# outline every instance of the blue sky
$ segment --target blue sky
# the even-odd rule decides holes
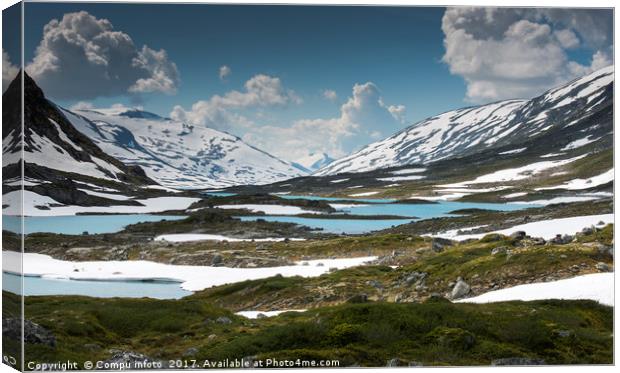
[[[83,106],[106,107],[119,103],[128,106],[143,106],[145,110],[228,131],[283,158],[299,160],[307,153],[325,151],[338,158],[374,140],[385,137],[414,122],[450,109],[512,97],[530,97],[609,61],[611,46],[610,11],[532,14],[510,11],[497,14],[491,23],[479,22],[482,13],[473,11],[451,15],[445,8],[401,7],[345,7],[104,4],[58,4],[26,3],[25,57],[27,69],[56,103],[70,107],[81,101]],[[142,68],[116,66],[114,72],[134,81],[143,80],[143,86],[111,85],[105,88],[94,76],[102,72],[100,64],[92,74],[79,60],[57,62],[73,54],[55,42],[69,28],[88,37],[94,35],[84,19],[129,37],[136,49],[129,52],[144,58]],[[526,45],[532,51],[523,53],[529,62],[544,54],[548,72],[535,67],[519,76],[512,71],[528,64],[509,54],[525,48],[521,43],[532,35],[538,39]],[[35,52],[44,35],[44,26],[52,20],[83,10],[87,15],[54,26],[56,34],[49,33],[49,52],[37,57]],[[485,49],[460,49],[464,32],[489,44]],[[271,96],[253,96],[244,85],[249,81],[255,82]],[[14,63],[18,46],[5,38],[3,48]],[[311,140],[305,133],[329,132],[332,126],[335,138]],[[518,67],[487,74],[488,70],[514,60]],[[64,67],[64,75],[48,69],[51,60]],[[464,16],[472,22],[469,27],[450,21]],[[109,64],[123,65],[125,59],[114,63],[115,53],[105,54]],[[223,79],[219,74],[221,66],[227,66],[232,72]],[[479,57],[489,59],[472,68],[470,62]],[[68,69],[75,70],[74,82],[66,75]],[[292,136],[299,140],[284,145],[282,141]],[[202,102],[199,109],[191,109],[196,102]]]

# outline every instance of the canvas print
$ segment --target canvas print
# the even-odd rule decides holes
[[[18,370],[228,369],[613,364],[614,209],[613,122],[613,8],[244,5],[57,2],[23,2],[3,10],[2,109],[2,317],[3,363]]]

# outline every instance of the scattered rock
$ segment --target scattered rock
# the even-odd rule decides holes
[[[512,357],[508,358],[504,358],[493,360],[490,365],[497,366],[509,366],[538,365],[546,365],[545,361],[541,359],[534,359],[519,357]]]
[[[232,322],[233,321],[229,318],[224,316],[221,316],[216,319],[216,321],[217,323],[222,324],[231,324]]]
[[[506,247],[497,247],[492,249],[491,254],[494,255],[505,253],[506,253],[507,249]]]
[[[438,237],[434,237],[432,240],[431,245],[432,250],[438,253],[443,251],[445,247],[454,245],[452,244],[454,243],[450,240]]]
[[[568,330],[560,330],[556,331],[556,334],[561,337],[564,338],[571,336],[572,332]]]
[[[372,288],[382,289],[383,287],[383,286],[379,281],[375,280],[369,280],[365,283],[368,285],[374,287]]]
[[[598,262],[595,266],[597,270],[598,270],[601,272],[609,272],[610,270],[610,266],[603,262]]]
[[[524,231],[516,231],[510,235],[510,238],[517,240],[521,240],[525,238],[526,236],[526,232]]]
[[[144,369],[149,366],[155,368],[161,368],[165,367],[161,361],[154,360],[143,354],[130,351],[126,351],[110,350],[113,353],[112,357],[101,362],[103,369],[108,370],[135,369]]]
[[[557,234],[554,238],[550,240],[551,243],[556,244],[561,244],[559,245],[567,244],[573,241],[574,237],[575,236],[568,235],[566,234],[563,236],[559,234]]]
[[[183,354],[183,356],[188,357],[195,356],[198,352],[199,351],[198,348],[194,347],[189,347]]]
[[[215,334],[210,334],[207,338],[208,341],[212,341],[216,339],[217,337],[217,335]]]
[[[213,256],[211,264],[214,266],[218,266],[222,264],[223,258],[221,254],[217,254]]]
[[[347,299],[347,303],[364,303],[368,302],[368,298],[367,294],[361,293],[362,294],[357,294]]]
[[[586,227],[582,229],[581,233],[584,235],[589,235],[594,233],[595,232],[595,228],[593,227]]]
[[[415,271],[406,275],[405,282],[409,285],[419,284],[423,282],[426,278],[428,273],[424,272],[419,272]]]
[[[457,280],[456,284],[452,290],[451,294],[451,298],[454,299],[458,299],[463,297],[469,293],[471,289],[469,285],[459,277]]]
[[[401,360],[398,358],[393,358],[389,360],[388,359],[386,367],[396,367],[401,366]]]
[[[597,250],[600,254],[609,255],[613,256],[613,246],[609,246],[601,243],[597,243]]]

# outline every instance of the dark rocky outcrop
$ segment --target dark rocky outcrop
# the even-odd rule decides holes
[[[52,333],[43,327],[27,319],[23,319],[23,323],[24,339],[25,343],[46,345],[52,347],[56,347],[56,338]],[[16,318],[3,318],[2,323],[3,335],[4,337],[20,341],[22,337],[22,319]]]

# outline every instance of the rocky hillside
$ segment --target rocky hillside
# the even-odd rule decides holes
[[[517,154],[530,148],[537,139],[548,134],[563,132],[559,139],[569,141],[556,150],[566,146],[573,148],[600,141],[611,140],[613,95],[613,66],[609,66],[557,88],[551,90],[531,100],[509,100],[476,107],[470,107],[447,112],[417,123],[386,139],[369,145],[358,152],[330,164],[317,172],[318,176],[363,172],[389,167],[397,167],[414,164],[427,164],[438,161],[466,156],[491,150],[497,150],[494,154],[503,155]],[[582,126],[583,122],[589,122],[587,129]]]
[[[106,205],[113,201],[117,204],[133,204],[113,195],[107,196],[97,194],[101,191],[112,190],[126,195],[136,193],[146,187],[155,184],[138,165],[129,166],[105,152],[86,136],[77,130],[56,105],[46,99],[43,92],[29,76],[24,74],[24,131],[23,135],[24,185],[26,190],[35,194],[39,198],[48,197],[59,204],[84,205]],[[3,96],[3,193],[7,194],[20,188],[21,170],[20,163],[22,146],[21,95],[21,74],[16,77]]]

